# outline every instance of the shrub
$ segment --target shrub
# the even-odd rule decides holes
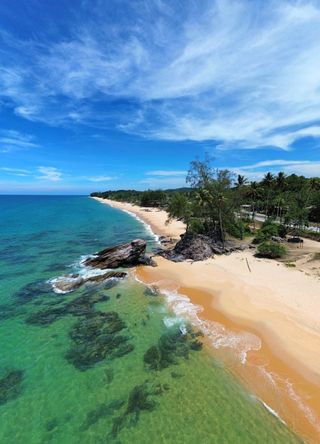
[[[238,220],[228,226],[227,229],[228,234],[238,239],[242,239],[246,236],[250,235],[251,234],[250,229],[248,223],[244,223],[243,221]]]
[[[262,225],[260,229],[253,240],[254,245],[255,244],[259,244],[270,239],[271,239],[272,236],[279,236],[279,225],[276,224],[268,221],[267,221],[262,224]]]
[[[261,257],[273,259],[282,257],[286,252],[286,250],[284,246],[277,243],[271,242],[263,242],[257,248],[258,252],[258,256]]]
[[[192,218],[189,222],[188,227],[188,231],[189,233],[198,234],[204,234],[206,233],[206,229],[203,222],[200,219],[196,218]]]
[[[282,224],[278,226],[278,234],[281,238],[285,238],[287,234],[288,230],[286,226]]]

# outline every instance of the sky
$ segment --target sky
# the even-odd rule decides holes
[[[260,179],[266,171],[320,176],[320,1],[298,0],[61,0],[0,0],[0,194],[84,194],[99,190],[126,188],[173,188],[185,185],[185,175],[191,160],[209,153],[216,168],[227,168],[252,180]]]

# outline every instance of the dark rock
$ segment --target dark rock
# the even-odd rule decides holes
[[[93,276],[85,279],[85,283],[100,283],[106,281],[104,280],[113,279],[121,279],[125,277],[126,277],[127,273],[125,272],[115,272],[111,271],[113,272],[108,272],[101,275]]]
[[[84,279],[78,274],[68,274],[70,275],[65,275],[58,278],[54,280],[53,285],[53,287],[56,291],[66,293],[73,291],[78,288],[83,284],[84,284]]]
[[[143,265],[148,266],[157,267],[157,263],[156,262],[151,256],[145,255],[139,259],[139,265]]]
[[[78,274],[71,274],[62,276],[53,280],[52,284],[55,290],[59,292],[68,293],[73,291],[77,289],[81,286],[88,283],[98,284],[106,281],[110,279],[120,279],[126,276],[126,272],[115,272],[111,271],[100,275],[93,276],[86,278],[84,278]]]
[[[174,242],[172,238],[170,237],[164,236],[160,236],[159,238],[159,242],[164,245],[170,244]]]
[[[142,257],[145,253],[146,249],[146,242],[140,239],[136,239],[129,243],[118,245],[114,247],[108,248],[97,253],[95,257],[87,259],[85,262],[85,265],[101,269],[112,268],[125,267],[137,265],[140,263]]]
[[[13,370],[9,372],[4,376],[0,380],[0,406],[8,402],[17,398],[20,394],[22,390],[22,384],[24,372],[21,370]]]
[[[180,262],[189,259],[196,261],[199,261],[207,259],[211,257],[215,254],[227,254],[237,250],[241,250],[246,247],[243,245],[237,245],[230,241],[223,242],[215,237],[206,236],[206,235],[187,233],[181,236],[181,239],[172,250],[163,250],[159,252],[159,255],[176,262]]]

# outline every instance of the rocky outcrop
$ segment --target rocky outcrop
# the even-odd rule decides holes
[[[191,234],[187,233],[181,236],[181,240],[177,243],[173,249],[160,251],[158,254],[168,259],[176,262],[180,262],[187,259],[198,261],[204,260],[214,256],[214,254],[227,254],[237,250],[242,250],[247,247],[244,245],[238,245],[230,241],[223,242],[208,236],[199,234]]]
[[[126,277],[126,272],[107,272],[100,275],[92,276],[85,278],[78,274],[70,274],[62,276],[51,281],[53,287],[56,292],[63,293],[67,293],[75,290],[81,286],[87,283],[94,283],[98,284],[103,282],[109,279],[116,278],[118,279]]]
[[[92,258],[87,259],[83,264],[94,268],[105,269],[134,266],[142,263],[145,264],[148,262],[148,258],[145,256],[146,248],[146,242],[140,239],[136,239],[131,242],[124,244],[119,245],[109,248],[103,250],[99,252]]]

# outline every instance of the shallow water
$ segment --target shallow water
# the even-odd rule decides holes
[[[24,443],[140,443],[295,443],[300,441],[252,395],[245,391],[224,366],[204,349],[198,350],[201,337],[191,337],[191,329],[184,339],[178,331],[184,320],[175,318],[167,309],[163,297],[146,290],[145,286],[128,277],[111,288],[107,286],[91,286],[66,295],[58,295],[45,283],[49,279],[78,269],[81,256],[92,253],[104,247],[139,237],[146,238],[151,250],[155,240],[143,225],[129,215],[85,197],[0,197],[1,216],[0,225],[0,333],[1,343],[0,366],[0,440],[1,444]],[[85,328],[90,319],[97,328],[98,317],[110,312],[115,313],[113,323],[108,332]],[[151,363],[143,357],[152,346],[161,353]],[[101,356],[101,348],[110,337],[113,341],[106,356]],[[83,301],[92,301],[91,306],[85,305]],[[85,296],[80,305],[79,296]]]

